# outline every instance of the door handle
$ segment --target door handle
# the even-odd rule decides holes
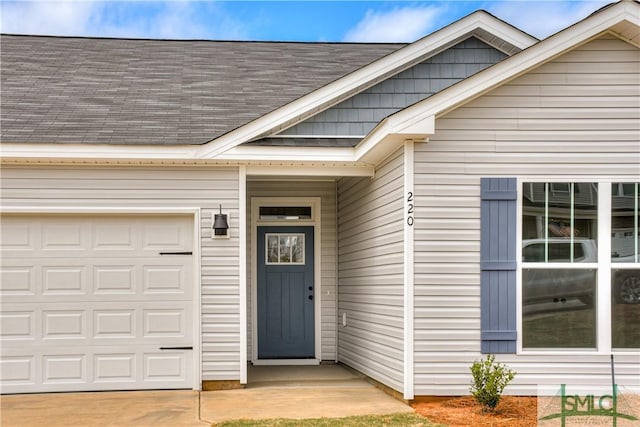
[[[193,350],[193,347],[191,346],[184,346],[166,347],[163,346],[158,349],[163,350]]]
[[[308,298],[309,300],[313,300],[313,295],[309,295]]]

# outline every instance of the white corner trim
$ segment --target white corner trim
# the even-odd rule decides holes
[[[501,33],[508,43],[523,49],[528,47],[538,40],[483,11],[477,11],[421,39],[375,61],[284,106],[254,120],[202,146],[198,154],[198,158],[216,158],[222,153],[242,143],[257,137],[270,134],[300,120],[310,113],[322,111],[340,101],[345,95],[356,92],[360,89],[412,66],[418,61],[426,59],[442,51],[479,28],[489,32],[502,29]]]
[[[620,2],[532,46],[525,50],[490,67],[428,98],[398,112],[385,119],[393,123],[390,128],[397,133],[408,132],[417,124],[446,113],[502,84],[527,72],[533,68],[566,52],[609,30],[613,26],[623,21],[627,21],[640,28],[640,5],[629,2]],[[369,145],[377,143],[390,133],[389,126],[381,122],[365,139],[362,144],[362,149]],[[361,147],[356,147],[357,154]]]
[[[247,336],[247,290],[248,286],[247,279],[247,229],[246,182],[246,166],[240,166],[238,175],[239,183],[239,192],[238,196],[239,212],[238,218],[239,236],[239,296],[240,348],[240,384],[247,384],[247,365],[248,361],[247,350],[248,343]]]
[[[414,232],[415,210],[414,173],[414,142],[408,139],[404,144],[404,226],[404,349],[404,386],[403,395],[404,399],[410,400],[414,398]]]

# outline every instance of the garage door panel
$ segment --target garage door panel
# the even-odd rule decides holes
[[[74,310],[51,310],[47,309],[42,311],[42,338],[45,340],[87,340],[87,310],[82,309]]]
[[[71,265],[61,262],[60,265],[50,265],[42,266],[42,295],[59,295],[64,294],[65,296],[74,295],[84,297],[87,293],[87,268],[82,265]]]
[[[29,222],[22,220],[18,220],[6,221],[6,216],[2,215],[2,233],[0,233],[0,250],[4,256],[4,252],[8,252],[21,253],[21,254],[33,252],[36,246],[36,240],[37,233],[34,233],[37,224],[30,224]]]
[[[16,266],[1,265],[0,268],[0,301],[7,297],[16,296],[22,299],[26,296],[30,296],[35,295],[35,286],[37,273],[36,268],[30,265]]]
[[[148,309],[143,311],[143,321],[144,337],[153,339],[157,337],[182,338],[188,338],[186,319],[186,309]]]
[[[142,226],[142,249],[150,251],[190,251],[192,246],[190,236],[185,227],[185,224],[167,224],[155,222],[156,223],[147,223]]]
[[[145,353],[143,358],[144,382],[182,382],[188,376],[187,369],[186,356],[184,352],[165,352],[159,353]]]
[[[94,354],[94,382],[99,383],[106,383],[121,382],[135,383],[137,375],[137,355],[134,353],[115,353],[111,352],[105,353],[98,353]]]
[[[19,341],[19,345],[24,345],[24,340],[35,340],[35,335],[36,313],[28,309],[31,307],[24,307],[28,310],[20,311],[2,311],[0,314],[0,342],[4,345],[10,341]]]
[[[43,384],[85,384],[88,382],[87,373],[87,355],[83,353],[70,354],[54,355],[48,354],[43,356],[42,361]]]
[[[111,223],[106,223],[96,224],[93,229],[93,238],[92,249],[95,251],[107,252],[108,251],[132,251],[136,249],[136,237],[135,226],[129,222],[125,221],[118,221],[116,222],[112,220]]]
[[[93,293],[101,298],[118,295],[124,296],[128,298],[136,294],[137,285],[140,281],[137,277],[137,269],[135,265],[93,265]]]
[[[88,250],[90,240],[87,231],[89,224],[85,221],[78,222],[68,218],[52,218],[41,225],[41,249],[45,252],[56,254]]]
[[[183,294],[187,292],[188,287],[186,281],[185,265],[146,265],[143,272],[144,281],[143,285],[144,293],[162,293]]]
[[[33,385],[36,383],[35,356],[31,355],[26,355],[4,356],[0,360],[0,383],[4,386],[25,388],[23,387]]]
[[[2,264],[0,268],[0,376],[2,393],[99,390],[191,388],[193,380],[193,350],[161,350],[161,347],[191,347],[193,343],[193,310],[194,280],[192,256],[162,255],[158,252],[192,252],[192,218],[161,216],[157,217],[137,216],[107,217],[109,216],[2,216]]]

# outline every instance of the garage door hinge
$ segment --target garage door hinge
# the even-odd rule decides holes
[[[161,347],[158,349],[163,350],[193,350],[193,347],[191,346],[178,346],[176,347]]]
[[[159,255],[192,255],[193,253],[189,251],[190,252],[186,252],[187,251],[183,252],[159,252]]]

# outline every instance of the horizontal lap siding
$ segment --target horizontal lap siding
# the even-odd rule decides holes
[[[566,179],[614,176],[627,176],[629,180],[637,180],[640,173],[640,55],[638,49],[611,36],[605,36],[538,68],[438,119],[436,135],[426,144],[416,144],[415,167],[416,216],[415,249],[415,395],[467,395],[470,382],[469,366],[480,355],[480,177],[485,176],[533,176],[564,175]],[[499,360],[508,363],[519,373],[507,392],[514,394],[535,394],[537,385],[567,382],[586,384],[608,384],[610,380],[610,356],[498,355]],[[619,384],[640,386],[640,354],[616,356],[616,379]]]
[[[239,369],[239,283],[238,170],[234,168],[186,169],[154,168],[26,167],[3,166],[0,172],[3,207],[78,208],[174,208],[201,207],[201,247],[202,348],[203,380],[238,380],[240,376]],[[219,204],[230,214],[230,226],[231,240],[211,240],[212,214],[217,211]]]
[[[321,360],[336,361],[336,294],[336,185],[335,181],[311,181],[307,182],[299,181],[248,181],[247,186],[248,225],[247,232],[247,251],[251,255],[251,235],[250,231],[251,217],[250,207],[252,197],[320,197],[321,201],[321,284],[319,288],[321,300]],[[251,293],[247,291],[248,311],[248,354],[251,355],[251,323]],[[249,255],[247,259],[247,271],[248,283],[251,283],[251,260]]]
[[[339,317],[338,338],[338,360],[393,388],[400,391],[403,385],[403,212],[403,152],[399,150],[377,169],[375,178],[344,178],[338,182],[338,293],[338,313]],[[342,326],[342,313],[346,313],[347,326]]]

